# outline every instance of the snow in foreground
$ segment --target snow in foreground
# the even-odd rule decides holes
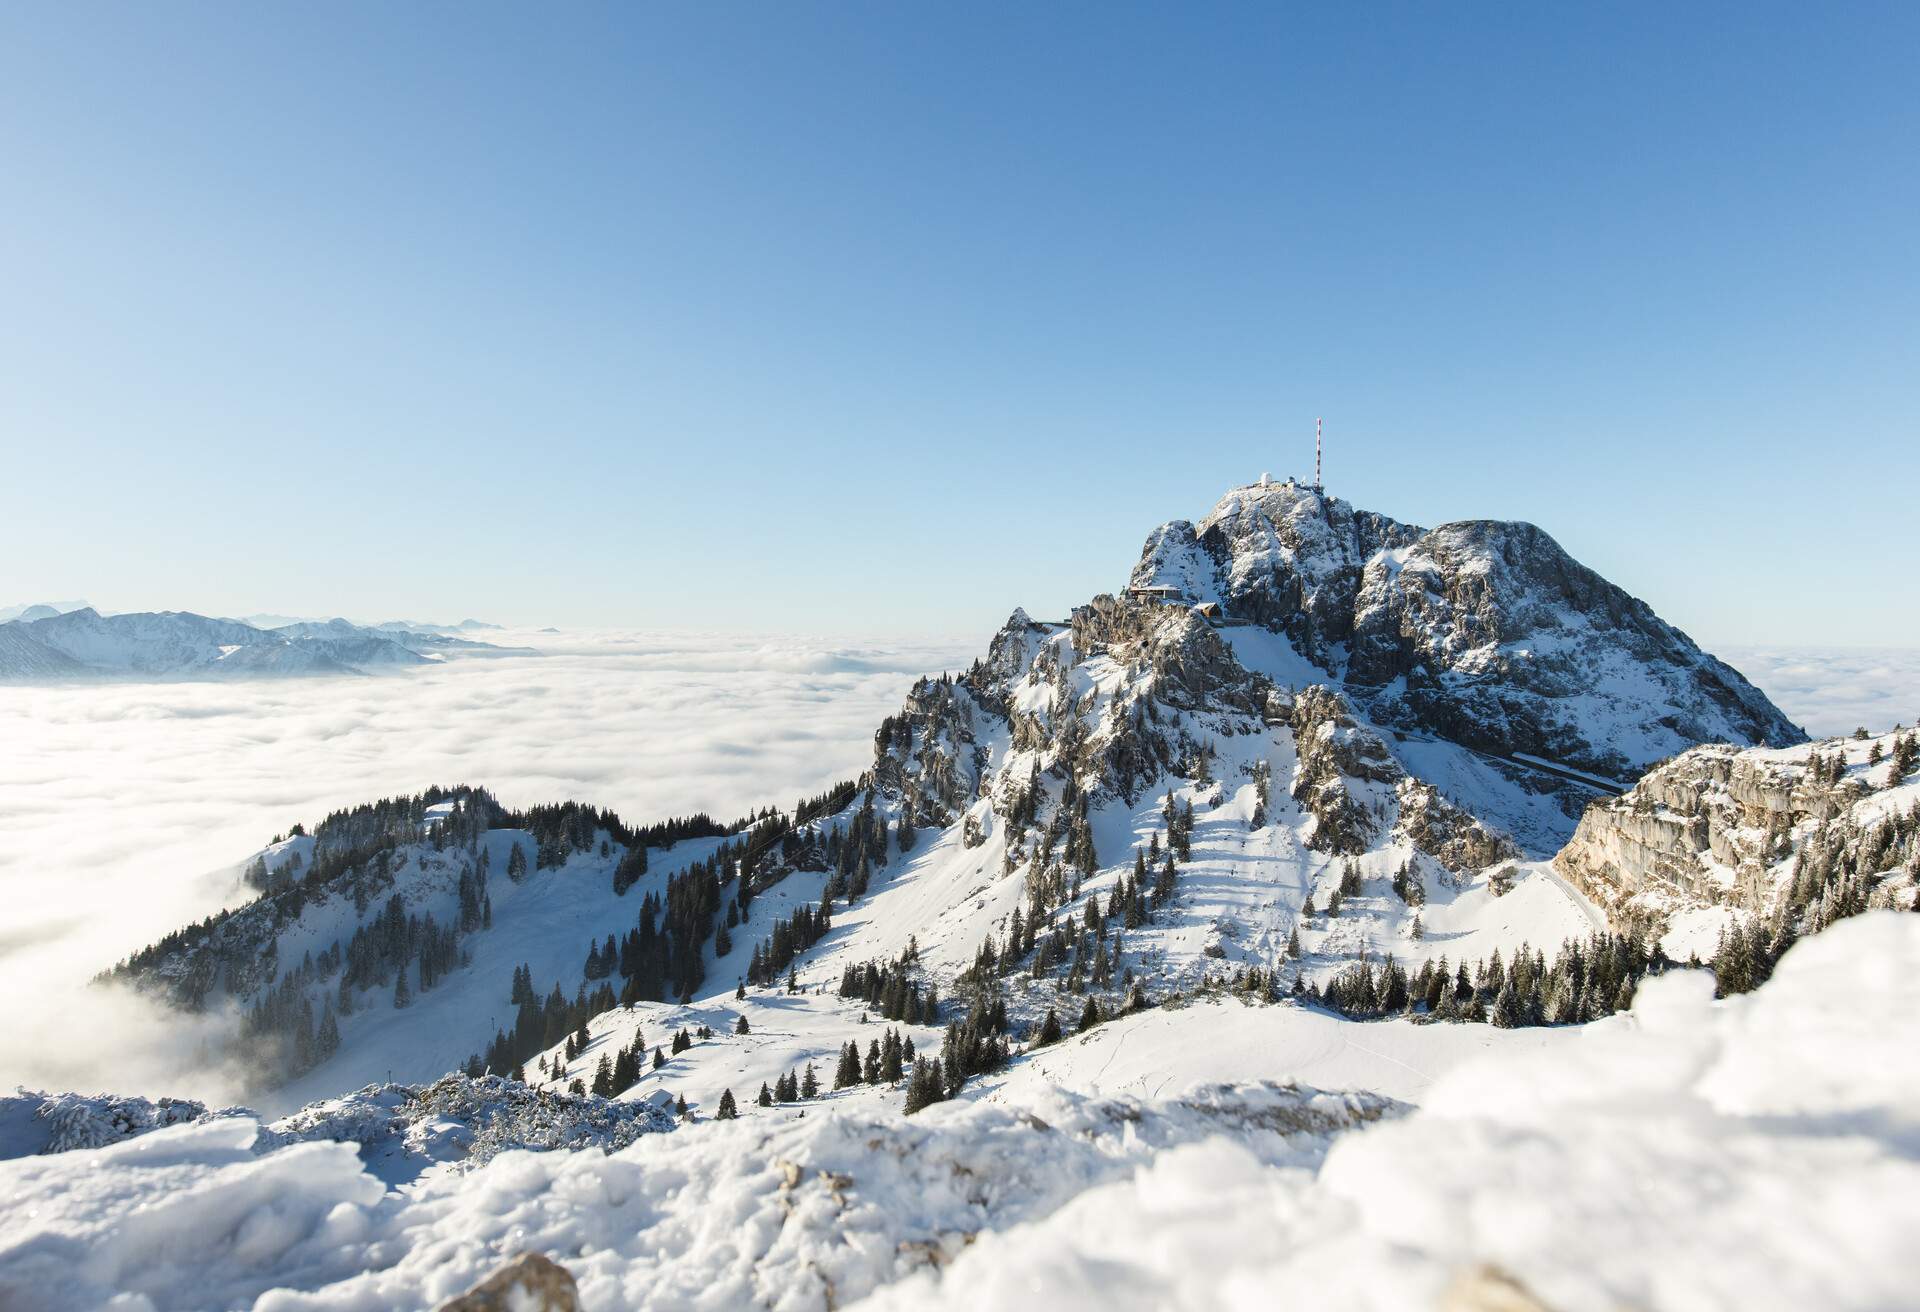
[[[1876,912],[1797,945],[1760,992],[1716,1003],[1703,973],[1649,980],[1630,1014],[1548,1047],[1506,1049],[1464,1062],[1440,1077],[1415,1110],[1372,1095],[1336,1095],[1268,1085],[1206,1086],[1169,1099],[1092,1098],[1036,1083],[1010,1082],[988,1101],[945,1104],[909,1120],[863,1102],[801,1118],[762,1116],[644,1136],[618,1152],[505,1152],[479,1168],[389,1191],[347,1143],[306,1142],[255,1155],[253,1121],[225,1118],[156,1130],[115,1146],[0,1163],[0,1307],[155,1307],[398,1308],[433,1306],[525,1248],[547,1252],[575,1273],[588,1308],[980,1308],[1433,1307],[1466,1282],[1515,1281],[1550,1309],[1911,1306],[1920,1206],[1920,916]]]

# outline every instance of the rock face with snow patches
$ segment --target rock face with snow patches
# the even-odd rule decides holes
[[[1233,490],[1198,526],[1173,522],[1152,533],[1131,581],[1136,588],[1163,587],[1284,636],[1301,657],[1347,689],[1377,722],[1505,756],[1524,754],[1625,781],[1653,762],[1700,742],[1782,746],[1804,741],[1804,734],[1737,672],[1710,656],[1639,601],[1569,557],[1546,533],[1529,524],[1471,520],[1425,530],[1360,510],[1308,487],[1271,483]]]
[[[1663,932],[1692,920],[1716,929],[1733,912],[1769,921],[1787,913],[1819,925],[1869,906],[1910,907],[1920,871],[1920,774],[1914,774],[1920,733],[1896,732],[1878,737],[1838,739],[1790,749],[1737,749],[1723,744],[1697,747],[1645,775],[1627,795],[1590,806],[1569,844],[1555,857],[1555,867],[1615,920],[1643,924]],[[1683,945],[1707,957],[1714,941],[1697,937]]]

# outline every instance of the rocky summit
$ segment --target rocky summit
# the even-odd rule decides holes
[[[1264,482],[1230,491],[1198,525],[1176,520],[1153,531],[1132,574],[1131,591],[1217,608],[1222,621],[1257,626],[1285,639],[1292,651],[1385,727],[1439,737],[1475,750],[1513,758],[1530,757],[1625,784],[1652,763],[1702,742],[1786,746],[1805,741],[1805,734],[1736,670],[1711,656],[1642,602],[1570,557],[1546,532],[1528,523],[1468,520],[1427,530],[1353,507],[1312,487]]]

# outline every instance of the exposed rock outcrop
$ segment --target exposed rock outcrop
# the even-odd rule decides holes
[[[947,679],[922,678],[911,689],[900,713],[886,718],[875,733],[876,760],[867,782],[885,797],[903,801],[917,824],[947,825],[979,795],[986,757],[975,735],[977,699],[974,691]]]
[[[1897,734],[1877,739],[1834,741],[1786,751],[1708,746],[1693,749],[1645,775],[1629,794],[1592,804],[1554,866],[1617,922],[1664,925],[1683,910],[1720,905],[1756,915],[1773,914],[1785,900],[1808,901],[1825,891],[1805,878],[1809,864],[1822,865],[1820,884],[1833,872],[1882,884],[1908,861],[1920,788],[1894,779]]]
[[[565,1267],[538,1253],[528,1252],[515,1257],[463,1294],[441,1304],[437,1312],[579,1312],[580,1304],[576,1281]]]
[[[1431,784],[1406,776],[1398,783],[1399,829],[1420,850],[1434,857],[1444,866],[1453,871],[1478,870],[1502,861],[1515,860],[1522,854],[1510,838],[1486,826],[1463,809],[1446,800]]]

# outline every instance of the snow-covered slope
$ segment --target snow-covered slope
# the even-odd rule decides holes
[[[293,1142],[234,1117],[163,1129],[112,1146],[0,1163],[0,1303],[29,1312],[93,1308],[119,1295],[150,1308],[373,1309],[434,1307],[528,1248],[561,1262],[590,1312],[629,1307],[1208,1309],[1300,1302],[1329,1307],[1722,1310],[1783,1307],[1884,1310],[1911,1302],[1907,1237],[1920,1222],[1911,1016],[1920,1005],[1920,916],[1865,915],[1796,947],[1759,992],[1715,1003],[1709,979],[1682,972],[1646,986],[1630,1015],[1467,1056],[1436,1077],[1418,1109],[1380,1097],[1213,1076],[1266,1064],[1231,1008],[1195,1010],[1179,1038],[1207,1067],[1151,1096],[1084,1093],[1145,1034],[1146,1016],[1114,1023],[1113,1038],[1018,1061],[1005,1080],[910,1118],[857,1096],[808,1108],[745,1108],[740,1119],[642,1135],[620,1151],[506,1152],[475,1168],[451,1159],[395,1191],[355,1142]],[[1385,1061],[1420,1062],[1414,1028],[1354,1027]]]
[[[47,679],[83,676],[87,673],[87,667],[67,653],[37,640],[25,623],[0,623],[0,678],[17,679]]]

